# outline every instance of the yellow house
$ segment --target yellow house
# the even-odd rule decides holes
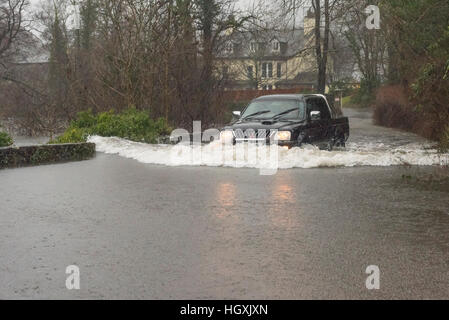
[[[317,79],[317,67],[315,55],[315,16],[310,10],[304,18],[304,27],[296,30],[287,29],[282,31],[274,30],[231,31],[225,38],[220,51],[216,58],[217,68],[221,73],[226,82],[226,89],[233,90],[258,89],[256,90],[289,89],[303,87],[315,88]],[[332,70],[332,59],[329,55],[328,70]]]
[[[217,67],[221,72],[226,82],[226,88],[230,90],[259,89],[257,90],[288,89],[304,86],[312,88],[316,86],[316,65],[314,45],[314,29],[315,21],[313,16],[309,13],[304,20],[304,28],[293,30],[276,31],[272,30],[235,31],[228,34],[219,53],[216,58]]]

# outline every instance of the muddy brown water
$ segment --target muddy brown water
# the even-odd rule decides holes
[[[413,183],[405,183],[403,177],[431,174],[435,167],[403,166],[280,170],[275,176],[260,176],[258,170],[251,169],[197,167],[168,167],[142,163],[115,155],[97,154],[95,159],[89,161],[0,171],[0,299],[83,299],[87,298],[114,299],[382,299],[449,299],[449,196],[447,192],[414,187]],[[365,112],[358,115],[354,112],[351,119],[356,138],[363,138],[362,130],[380,139],[392,137],[398,142],[420,139],[409,134],[371,126]],[[73,264],[80,267],[81,290],[67,290],[65,268]],[[380,266],[380,290],[368,291],[365,286],[366,269],[370,265]]]

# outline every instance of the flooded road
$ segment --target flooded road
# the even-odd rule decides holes
[[[21,136],[13,135],[14,145],[19,147],[24,146],[36,145],[45,144],[49,142],[50,138],[41,136],[37,137],[33,137]]]
[[[351,129],[351,135],[346,148],[330,152],[321,150],[315,147],[293,148],[289,150],[279,147],[273,150],[268,146],[258,146],[254,144],[231,146],[224,146],[218,142],[207,145],[191,147],[192,146],[151,145],[133,142],[117,138],[106,138],[95,136],[90,138],[90,142],[96,143],[98,151],[110,154],[117,154],[123,157],[133,159],[143,163],[171,166],[200,166],[246,168],[264,168],[275,167],[279,169],[333,167],[382,166],[413,165],[423,166],[449,164],[449,155],[439,156],[433,143],[412,134],[395,130],[373,126],[371,113],[367,111],[347,110],[346,114],[350,117]]]
[[[144,163],[152,155],[148,150],[138,153],[132,144],[127,146],[134,156],[122,151],[124,157],[100,153],[91,161],[0,171],[0,299],[19,298],[82,299],[89,298],[112,299],[369,299],[398,299],[449,299],[449,193],[415,186],[404,181],[403,177],[430,174],[436,169],[432,166],[376,165],[356,164],[325,168],[285,169],[272,176],[260,176],[258,170],[246,168],[183,166],[177,167]],[[397,147],[426,155],[430,146],[428,142],[410,134],[372,126],[368,113],[351,111],[350,115],[353,130],[347,153],[387,153]],[[67,290],[65,269],[68,265],[78,265],[81,273],[81,290]],[[380,266],[380,290],[367,291],[365,269],[371,265]],[[330,156],[312,149],[315,162],[320,163],[319,156]]]

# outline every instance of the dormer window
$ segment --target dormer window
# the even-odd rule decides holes
[[[227,43],[225,47],[225,49],[228,54],[232,54],[234,51],[234,46],[232,42],[228,43]]]
[[[255,42],[251,42],[250,44],[250,48],[251,52],[256,52],[257,48],[257,43]]]
[[[274,42],[273,40],[273,51],[278,52],[280,51],[280,45],[279,41],[275,40]]]

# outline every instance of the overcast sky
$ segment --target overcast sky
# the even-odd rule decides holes
[[[271,5],[277,1],[275,0],[236,0],[238,8],[238,9],[242,10],[249,9],[254,3],[258,3],[260,1],[264,1],[267,5]],[[29,0],[31,3],[31,7],[30,9],[31,13],[36,13],[39,8],[40,2],[46,1],[50,1],[48,0]],[[297,23],[299,23],[302,21],[302,17],[298,17]],[[75,22],[73,21],[67,21],[71,24]]]
[[[250,5],[259,0],[236,0],[237,2],[238,7],[243,10],[246,9],[247,9],[251,6]],[[45,1],[49,1],[47,0],[29,0],[31,4],[30,10],[31,12],[35,12],[38,10],[40,2]]]

